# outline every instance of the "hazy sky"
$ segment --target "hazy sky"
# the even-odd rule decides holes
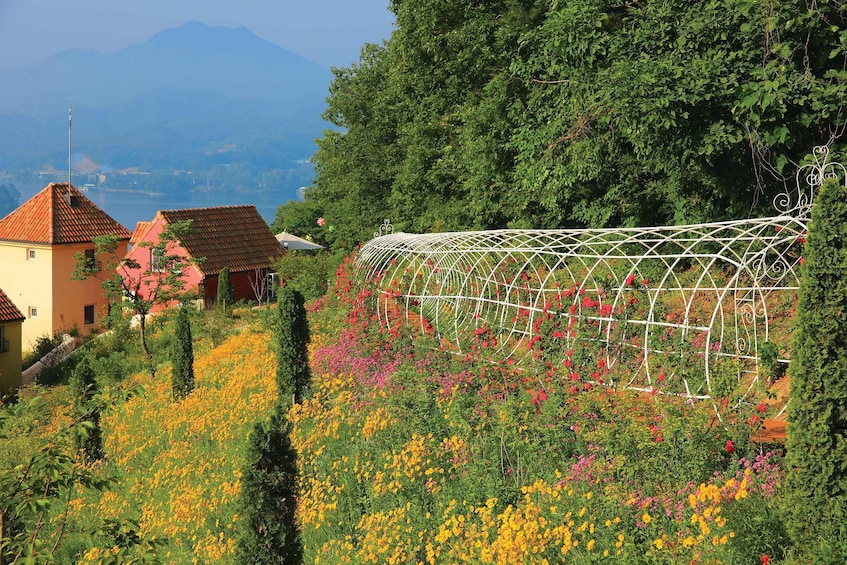
[[[279,46],[325,66],[347,66],[358,59],[361,46],[365,43],[379,43],[390,36],[394,16],[388,11],[388,0],[0,0],[0,66],[5,67],[27,64],[71,48],[94,48],[105,53],[110,53],[132,44],[146,40],[160,30],[177,26],[189,21],[199,21],[208,25],[245,26],[257,35]]]

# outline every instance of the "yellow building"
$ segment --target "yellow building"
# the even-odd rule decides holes
[[[15,306],[5,293],[0,288],[0,396],[21,385],[22,345],[21,341],[22,333],[21,325],[24,319],[23,315]]]
[[[30,349],[38,337],[76,328],[81,332],[99,327],[100,318],[106,314],[107,304],[99,277],[91,277],[85,281],[71,280],[76,263],[75,255],[78,251],[95,262],[93,238],[107,234],[115,234],[121,239],[117,253],[119,257],[124,256],[131,233],[73,187],[65,183],[52,183],[0,221],[0,286],[25,317],[22,329],[23,348]]]

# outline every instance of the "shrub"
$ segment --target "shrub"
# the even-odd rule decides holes
[[[237,547],[237,559],[240,564],[296,564],[302,562],[302,548],[295,520],[297,473],[297,459],[290,440],[290,425],[283,412],[282,407],[278,404],[268,423],[257,423],[251,436],[246,466],[243,472],[241,498],[243,510],[245,517]]]
[[[23,358],[22,368],[26,370],[38,361],[47,356],[57,347],[63,343],[63,335],[60,331],[51,336],[47,334],[37,337],[33,349]]]
[[[221,306],[225,309],[232,306],[235,302],[235,297],[234,290],[231,279],[229,267],[225,266],[220,272],[218,277],[217,298],[216,297],[217,304]]]
[[[847,190],[835,180],[822,185],[812,210],[812,218],[805,246],[794,349],[789,371],[791,378],[791,401],[788,407],[788,434],[786,443],[788,468],[787,483],[790,533],[798,547],[820,546],[822,540],[847,540],[847,390],[847,310],[844,298],[844,281],[847,277],[847,246],[843,240],[847,218]],[[847,559],[847,545],[842,541],[840,561]]]
[[[191,393],[194,387],[194,359],[190,321],[187,307],[183,306],[176,317],[174,331],[175,341],[171,349],[172,372],[172,386],[173,398],[178,401]]]
[[[278,320],[276,326],[277,364],[277,382],[281,399],[294,394],[294,402],[300,402],[304,396],[309,385],[310,375],[308,352],[309,333],[303,296],[298,291],[286,286],[280,293],[278,305]]]
[[[103,454],[100,424],[100,413],[94,402],[98,389],[89,354],[81,355],[80,361],[74,369],[69,380],[69,387],[71,391],[75,408],[83,425],[79,428],[77,436],[75,437],[77,449],[81,450],[86,461],[91,462],[101,459]]]
[[[328,275],[329,255],[324,252],[298,251],[290,251],[282,256],[275,267],[279,277],[284,285],[300,292],[306,301],[311,301],[326,293],[328,285]]]

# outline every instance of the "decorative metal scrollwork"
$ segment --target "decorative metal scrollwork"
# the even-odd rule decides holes
[[[815,146],[812,153],[813,162],[799,167],[796,174],[796,191],[793,195],[788,191],[778,194],[774,199],[773,204],[776,210],[782,214],[791,216],[808,218],[815,195],[825,181],[834,178],[844,177],[845,186],[847,186],[847,168],[841,163],[829,161],[829,146]]]
[[[780,341],[783,351],[790,351],[791,317],[799,284],[799,269],[812,201],[823,181],[843,174],[847,187],[847,168],[829,160],[829,149],[824,146],[814,148],[814,161],[797,171],[797,194],[782,193],[773,202],[780,216],[691,225],[635,228],[564,230],[506,230],[421,234],[396,233],[387,218],[357,255],[363,279],[376,284],[381,322],[388,325],[399,322],[388,315],[388,304],[408,323],[415,323],[460,355],[473,350],[482,334],[492,356],[522,367],[542,362],[555,375],[572,351],[591,351],[596,368],[578,378],[585,382],[682,396],[692,399],[711,398],[715,381],[725,395],[728,374],[734,374],[741,389],[749,392],[758,386],[758,353],[764,340]],[[614,366],[614,373],[600,370]],[[575,373],[564,376],[573,381]]]
[[[376,238],[393,233],[393,226],[390,221],[387,217],[380,226],[376,232],[374,232],[374,238]]]

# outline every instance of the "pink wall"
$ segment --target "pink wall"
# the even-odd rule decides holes
[[[127,258],[138,263],[139,269],[132,269],[125,267],[120,268],[121,274],[130,288],[139,288],[138,281],[142,282],[139,289],[139,295],[148,300],[156,286],[155,281],[164,275],[153,274],[145,276],[142,274],[150,270],[151,247],[136,245],[127,253]],[[182,278],[184,282],[184,291],[197,290],[201,287],[202,278],[196,266],[184,266]],[[142,241],[157,244],[164,225],[163,218],[157,215]],[[187,253],[177,245],[171,244],[166,251],[166,255],[178,255],[182,257],[188,257]],[[153,306],[153,312],[160,310],[168,305]]]

